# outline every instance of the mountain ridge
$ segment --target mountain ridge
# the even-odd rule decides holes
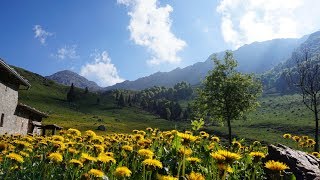
[[[242,46],[233,52],[235,57],[238,61],[239,65],[238,69],[242,72],[249,73],[262,73],[270,69],[276,65],[290,57],[292,51],[296,48],[308,38],[308,35],[299,38],[295,38],[277,39],[260,42],[255,42]],[[177,68],[171,71],[167,72],[157,72],[148,76],[143,77],[136,79],[138,80],[130,81],[126,80],[126,81],[104,88],[104,90],[120,89],[139,90],[155,86],[164,86],[168,87],[182,81],[186,81],[192,85],[199,84],[206,75],[208,71],[212,69],[213,65],[212,58],[215,54],[219,59],[223,58],[225,51],[221,51],[223,52],[214,53],[209,56],[206,60],[202,62],[198,62],[184,68]]]
[[[45,76],[46,78],[54,81],[60,84],[67,85],[65,86],[69,86],[73,83],[75,87],[85,89],[87,86],[90,91],[98,91],[102,89],[102,88],[92,81],[90,81],[84,77],[72,71],[68,70],[61,70],[63,71],[59,71],[49,76]]]

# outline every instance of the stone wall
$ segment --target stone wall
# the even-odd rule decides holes
[[[4,84],[0,81],[0,118],[2,114],[4,114],[3,125],[0,129],[0,134],[9,133],[20,133],[20,131],[22,124],[17,121],[17,117],[14,114],[18,101],[18,93],[17,88],[18,90],[18,85],[8,84]]]

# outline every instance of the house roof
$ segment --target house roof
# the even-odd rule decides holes
[[[31,84],[24,78],[11,67],[7,64],[6,65],[5,61],[0,58],[0,67],[1,67],[6,70],[6,71],[14,76],[18,80],[20,84],[28,87],[31,87]]]
[[[24,104],[20,103],[18,103],[17,107],[19,107],[27,110],[28,111],[29,111],[38,115],[42,117],[46,117],[45,118],[49,116],[47,114],[36,109]]]

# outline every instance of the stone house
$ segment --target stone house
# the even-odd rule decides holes
[[[41,122],[43,118],[47,117],[46,114],[24,104],[18,102],[18,90],[27,90],[31,87],[30,83],[19,74],[12,68],[2,60],[0,58],[0,134],[6,134],[4,133],[13,134],[41,134]]]

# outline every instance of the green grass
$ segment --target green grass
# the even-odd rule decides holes
[[[260,107],[258,107],[256,111],[252,112],[248,115],[246,120],[236,120],[232,122],[232,129],[234,137],[239,139],[244,138],[248,140],[258,140],[267,143],[280,143],[289,145],[294,147],[295,143],[294,142],[286,139],[283,139],[282,136],[285,133],[290,133],[294,135],[307,135],[314,138],[314,130],[315,124],[313,118],[313,112],[306,108],[304,104],[302,103],[302,99],[300,95],[294,94],[296,95],[273,95],[265,96],[260,99]],[[213,126],[206,129],[216,134],[226,137],[228,132],[226,126]]]
[[[29,105],[49,114],[49,117],[43,120],[43,124],[56,124],[65,128],[65,129],[72,128],[76,128],[82,131],[89,130],[96,130],[99,125],[105,125],[107,128],[107,132],[95,131],[100,134],[117,132],[128,133],[135,129],[144,129],[147,127],[157,127],[163,130],[168,129],[183,129],[187,126],[182,123],[169,121],[159,118],[136,107],[132,107],[118,108],[111,93],[105,93],[101,95],[96,93],[92,93],[84,94],[84,90],[76,88],[77,96],[77,100],[71,104],[66,101],[66,95],[69,89],[69,87],[61,85],[49,80],[47,80],[41,76],[19,68],[16,70],[23,76],[29,80],[32,86],[29,90],[19,90],[19,102]],[[100,98],[100,103],[97,105],[97,98]]]
[[[116,133],[128,133],[135,129],[144,129],[147,127],[156,127],[163,130],[172,129],[190,129],[189,123],[177,122],[168,121],[157,117],[136,107],[117,108],[114,99],[110,93],[99,95],[94,93],[84,94],[83,90],[77,89],[78,99],[73,105],[66,102],[66,97],[69,87],[57,84],[52,81],[49,81],[38,75],[18,68],[19,73],[28,79],[33,86],[27,91],[21,89],[19,96],[19,101],[25,103],[49,114],[49,117],[42,122],[45,124],[57,124],[66,128],[76,128],[82,131],[89,130],[95,130],[100,125],[105,125],[107,128],[107,132],[95,131],[100,134],[118,132]],[[296,135],[306,135],[313,137],[314,126],[313,113],[304,106],[299,95],[269,95],[261,98],[260,101],[261,106],[255,111],[248,115],[246,120],[237,120],[232,122],[232,129],[234,137],[238,139],[244,138],[249,141],[259,140],[265,143],[282,143],[288,145],[295,146],[294,142],[282,138],[283,133],[290,133]],[[206,128],[207,131],[218,136],[227,137],[227,126],[211,126]],[[188,102],[183,100],[182,106],[186,107]],[[100,98],[100,105],[95,104],[98,97]]]

